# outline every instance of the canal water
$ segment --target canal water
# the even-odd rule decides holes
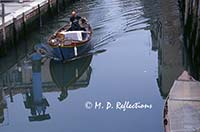
[[[184,55],[182,51],[181,31],[177,4],[171,1],[165,2],[156,0],[82,0],[70,6],[58,16],[44,25],[40,30],[30,35],[23,43],[18,45],[7,57],[0,59],[1,74],[1,78],[0,86],[6,90],[0,92],[0,132],[7,132],[24,131],[33,132],[53,132],[57,131],[62,132],[84,132],[88,131],[99,132],[131,132],[144,132],[148,131],[153,132],[163,132],[163,122],[162,118],[163,104],[173,82],[184,69]],[[91,43],[94,47],[93,51],[103,50],[104,52],[97,53],[72,62],[64,63],[55,63],[55,61],[48,59],[43,59],[41,63],[37,61],[31,62],[30,59],[34,45],[45,43],[48,36],[66,23],[73,9],[77,10],[81,16],[86,16],[93,27],[94,33]],[[34,58],[38,59],[37,54]]]

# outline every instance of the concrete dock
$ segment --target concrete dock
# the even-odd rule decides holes
[[[31,32],[31,28],[35,28],[32,26],[35,25],[35,27],[40,27],[41,24],[44,18],[48,16],[52,17],[55,14],[59,12],[60,8],[67,6],[67,4],[71,2],[72,0],[27,0],[23,2],[11,2],[1,3],[0,8],[0,49],[1,53],[4,52],[4,48],[9,48],[12,44],[17,42],[21,37],[22,39],[24,34],[24,29],[26,32],[30,30]]]

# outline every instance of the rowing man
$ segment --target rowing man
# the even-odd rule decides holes
[[[81,28],[79,24],[79,19],[80,21],[81,17],[77,15],[78,14],[74,11],[72,11],[70,19],[71,28],[69,30],[71,31],[80,30]]]

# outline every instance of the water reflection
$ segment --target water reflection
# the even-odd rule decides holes
[[[50,105],[49,104],[45,97],[43,97],[42,90],[42,84],[41,67],[41,59],[42,59],[40,54],[34,53],[32,56],[32,87],[30,91],[25,93],[25,99],[24,104],[26,109],[30,109],[31,113],[31,116],[29,116],[29,121],[40,121],[50,119],[50,115],[45,113],[46,111],[46,107]]]
[[[4,97],[4,93],[2,88],[0,88],[0,124],[3,124],[5,119],[4,116],[4,110],[6,107],[6,103]]]
[[[58,28],[62,26],[66,22],[58,22],[66,19],[73,8],[78,10],[82,16],[87,16],[93,26],[94,32],[92,42],[97,47],[103,46],[109,51],[101,56],[96,57],[93,61],[95,73],[90,83],[92,69],[90,65],[93,56],[90,56],[65,64],[51,60],[41,60],[41,71],[40,73],[41,79],[35,78],[31,70],[35,69],[31,62],[25,61],[20,54],[24,51],[23,46],[19,47],[16,56],[11,52],[10,58],[5,59],[0,62],[0,85],[6,88],[5,95],[10,95],[10,100],[13,104],[19,104],[20,100],[19,94],[23,93],[25,101],[25,107],[31,110],[31,117],[43,115],[42,111],[52,117],[48,123],[41,123],[36,126],[31,126],[30,132],[36,129],[44,128],[49,131],[56,129],[65,130],[66,124],[62,122],[68,123],[68,129],[72,131],[86,131],[89,129],[101,131],[144,131],[147,129],[151,131],[162,131],[162,109],[163,103],[160,95],[165,99],[174,81],[184,68],[185,58],[183,51],[182,52],[181,32],[177,7],[173,0],[166,1],[152,0],[87,0],[78,2],[61,15],[58,20],[53,20],[54,24],[51,23],[43,26],[43,30],[44,34],[42,38],[46,38]],[[148,101],[155,106],[151,111],[130,111],[122,113],[110,111],[106,112],[100,111],[88,111],[84,109],[84,102],[91,99],[105,101],[109,100],[112,101],[126,100],[137,101]],[[19,119],[15,118],[13,127],[2,129],[8,131],[28,124],[25,120],[21,125],[17,123],[25,115],[26,117],[30,115],[30,110],[27,115],[24,106],[20,108]],[[93,87],[83,90],[77,90],[76,94],[77,96],[69,97],[72,93],[68,91],[85,87]],[[39,105],[33,100],[34,96],[42,103]],[[41,85],[34,90],[34,81]],[[35,39],[37,35],[31,35],[29,42]],[[103,127],[98,124],[104,122]],[[160,96],[157,87],[157,83],[159,87]],[[36,44],[35,40],[30,45]],[[46,101],[42,100],[46,97]],[[61,113],[69,113],[64,115]],[[77,120],[79,124],[77,128]],[[89,120],[86,123],[85,119]],[[51,127],[49,123],[52,123]]]
[[[1,84],[0,95],[0,123],[4,122],[4,114],[5,116],[4,110],[6,106],[4,97],[9,95],[10,99],[10,102],[14,102],[13,96],[18,95],[16,94],[23,93],[23,100],[25,109],[30,109],[30,114],[28,117],[29,121],[40,121],[47,120],[51,119],[50,113],[47,112],[48,108],[46,107],[51,107],[49,103],[47,98],[42,94],[44,93],[54,91],[60,91],[60,95],[59,95],[57,100],[62,101],[67,98],[68,94],[68,90],[73,90],[86,87],[90,84],[89,83],[92,71],[90,64],[92,60],[92,55],[85,56],[79,59],[64,63],[58,61],[52,60],[45,58],[41,58],[41,55],[34,53],[32,56],[32,60],[26,60],[25,58],[12,67],[6,72],[1,76],[2,79],[0,83]],[[5,90],[5,95],[3,94]]]
[[[57,98],[61,101],[68,97],[68,90],[71,90],[86,87],[89,85],[90,78],[92,70],[91,66],[90,68],[90,63],[92,59],[92,58],[91,54],[90,56],[78,59],[79,60],[71,61],[73,62],[63,64],[62,62],[58,61],[51,60],[50,63],[50,70],[52,79],[57,86],[61,91],[61,93],[59,97]]]
[[[184,69],[184,59],[183,42],[181,37],[182,35],[181,23],[180,23],[178,6],[174,5],[174,1],[162,1],[152,0],[148,1],[142,0],[143,3],[145,7],[144,10],[144,16],[150,18],[149,24],[150,24],[149,28],[151,32],[152,46],[152,50],[157,51],[158,51],[158,72],[157,85],[158,83],[160,93],[163,98],[166,98],[172,86],[175,79],[181,74]],[[153,2],[154,1],[155,3],[155,7],[152,11],[152,8],[149,8],[149,4]],[[169,11],[165,10],[170,10],[170,13]]]

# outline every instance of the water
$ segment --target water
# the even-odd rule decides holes
[[[172,1],[169,1],[170,5],[166,6],[166,2],[161,2],[157,0],[86,0],[77,2],[68,8],[55,19],[43,26],[39,35],[38,31],[31,37],[28,38],[28,45],[25,50],[23,45],[19,45],[8,57],[1,59],[1,86],[7,88],[5,91],[5,103],[2,98],[2,91],[0,98],[2,101],[0,109],[0,131],[4,132],[25,131],[33,132],[38,131],[44,132],[67,131],[77,132],[84,131],[92,131],[99,132],[103,131],[116,132],[144,132],[148,131],[153,132],[159,132],[163,131],[162,117],[163,103],[168,93],[173,82],[184,68],[184,59],[181,44],[181,34],[177,8]],[[61,26],[65,24],[71,10],[77,9],[80,15],[87,17],[93,27],[94,33],[91,42],[94,46],[95,50],[106,50],[105,52],[89,56],[66,64],[56,63],[52,60],[46,59],[42,60],[42,64],[38,63],[32,65],[29,54],[32,53],[33,45],[40,43],[45,43],[48,36]],[[124,104],[127,100],[131,104],[137,103],[151,105],[152,109],[120,109],[114,105],[118,102]],[[165,8],[170,8],[173,12],[167,12]],[[36,69],[37,73],[32,73],[32,69]],[[108,108],[108,104],[112,104],[113,108]],[[101,107],[96,105],[101,103]],[[33,82],[38,85],[32,85]]]

